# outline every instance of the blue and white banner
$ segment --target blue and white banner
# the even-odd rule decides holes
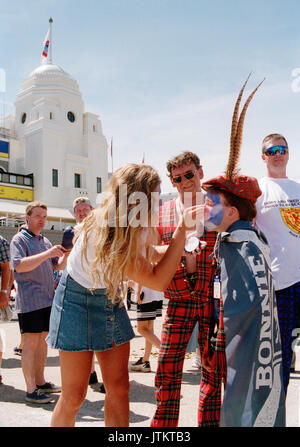
[[[221,426],[232,427],[266,427],[285,426],[285,396],[282,377],[282,358],[280,334],[273,281],[268,259],[268,247],[249,222],[240,221],[230,226],[230,232],[222,235],[220,245],[220,254],[222,289],[224,309],[224,325],[226,341],[227,379],[221,414]]]

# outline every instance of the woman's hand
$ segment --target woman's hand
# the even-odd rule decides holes
[[[184,209],[182,214],[180,217],[179,226],[185,231],[189,231],[196,230],[196,226],[199,221],[203,222],[204,220],[204,205],[196,205],[191,207]]]

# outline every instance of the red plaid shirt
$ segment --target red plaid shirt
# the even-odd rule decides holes
[[[174,276],[171,282],[165,292],[165,297],[169,299],[178,299],[176,300],[191,299],[205,301],[210,301],[213,297],[213,277],[212,260],[207,258],[213,251],[216,239],[216,232],[204,232],[200,239],[207,242],[206,248],[199,253],[196,257],[196,269],[197,279],[194,288],[190,287],[186,265],[186,258],[182,257]],[[176,214],[175,199],[171,201],[164,203],[160,208],[158,232],[160,233],[163,246],[164,245],[169,245],[176,227]]]

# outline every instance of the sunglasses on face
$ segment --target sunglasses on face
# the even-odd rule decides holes
[[[278,153],[281,155],[284,155],[288,153],[288,148],[287,146],[277,145],[264,150],[264,154],[268,156],[275,156],[277,152]]]
[[[191,171],[192,172],[188,172],[182,175],[184,176],[187,180],[188,180],[192,179],[195,175],[195,173]],[[175,184],[177,184],[181,183],[182,179],[182,178],[181,174],[180,176],[173,177],[172,179]]]

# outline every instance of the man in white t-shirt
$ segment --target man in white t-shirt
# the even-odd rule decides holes
[[[262,145],[262,157],[267,169],[267,176],[259,180],[259,185],[263,194],[256,201],[257,212],[256,225],[265,235],[270,246],[271,266],[275,284],[276,294],[283,354],[283,375],[285,392],[289,383],[290,367],[293,355],[292,348],[292,343],[298,331],[300,316],[300,183],[287,177],[287,165],[289,158],[289,148],[286,140],[281,134],[271,134],[264,138]]]

